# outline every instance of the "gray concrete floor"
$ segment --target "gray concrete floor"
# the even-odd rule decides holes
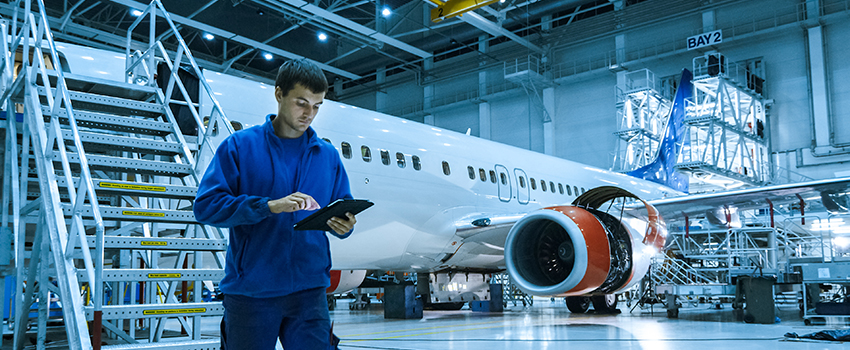
[[[532,307],[511,306],[503,313],[473,312],[467,309],[456,311],[425,311],[423,319],[401,320],[384,318],[382,305],[374,302],[368,310],[350,311],[346,300],[340,300],[331,317],[335,323],[335,333],[342,339],[341,350],[370,349],[406,350],[411,349],[450,349],[454,350],[475,349],[489,350],[514,349],[643,349],[647,350],[761,349],[777,350],[786,349],[850,349],[850,343],[804,340],[785,340],[784,333],[793,332],[801,335],[819,331],[848,328],[844,319],[830,318],[824,323],[806,326],[800,316],[796,305],[782,305],[777,308],[780,322],[773,324],[749,324],[739,321],[735,311],[726,303],[719,311],[710,305],[682,308],[677,319],[668,319],[662,306],[656,306],[653,310],[636,308],[632,313],[627,306],[621,304],[622,313],[616,315],[572,314],[566,308],[562,299],[555,300],[536,298]],[[58,325],[50,328],[48,349],[67,349],[67,342],[63,340],[64,327]],[[203,320],[203,338],[218,338],[218,321],[215,317]],[[171,319],[168,333],[176,335],[180,325]],[[4,340],[2,349],[10,349],[11,340]]]

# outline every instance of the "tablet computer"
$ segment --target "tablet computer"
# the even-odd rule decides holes
[[[311,230],[328,231],[335,234],[335,232],[327,225],[327,221],[334,216],[346,219],[345,213],[350,213],[356,215],[375,204],[365,199],[339,199],[325,207],[318,210],[314,213],[300,221],[294,225],[294,230]]]

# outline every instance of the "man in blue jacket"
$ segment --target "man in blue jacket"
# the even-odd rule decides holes
[[[195,219],[204,224],[229,228],[229,243],[226,259],[225,276],[220,283],[225,311],[222,321],[222,348],[229,350],[253,349],[272,350],[278,337],[285,349],[334,349],[325,290],[330,284],[331,260],[328,239],[322,231],[293,231],[293,224],[310,215],[310,211],[325,206],[337,199],[351,198],[348,178],[335,147],[317,137],[316,132],[310,126],[329,88],[324,73],[315,65],[303,59],[284,63],[280,68],[276,79],[275,96],[278,103],[278,113],[269,115],[265,123],[236,133],[221,143],[201,182],[194,205]],[[333,218],[327,223],[342,239],[350,235],[356,221],[354,216],[347,212],[347,219]]]

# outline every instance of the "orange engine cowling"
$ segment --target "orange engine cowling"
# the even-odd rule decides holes
[[[560,296],[615,293],[629,288],[638,282],[647,272],[650,258],[662,247],[666,238],[663,222],[651,205],[644,203],[648,212],[639,217],[628,215],[615,216],[597,209],[606,195],[615,195],[637,198],[624,190],[607,188],[607,194],[604,188],[599,191],[592,190],[575,200],[582,205],[575,205],[550,207],[530,213],[515,224],[508,235],[505,247],[505,262],[513,283],[527,293],[534,295]],[[588,199],[597,205],[588,205]]]
[[[346,292],[360,286],[364,280],[366,275],[367,270],[330,270],[331,286],[326,289],[326,294],[337,294]]]

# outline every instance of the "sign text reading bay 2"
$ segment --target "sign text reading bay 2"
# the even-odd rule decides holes
[[[722,30],[716,30],[711,32],[701,34],[687,38],[687,49],[691,50],[711,45],[715,45],[722,42]]]

